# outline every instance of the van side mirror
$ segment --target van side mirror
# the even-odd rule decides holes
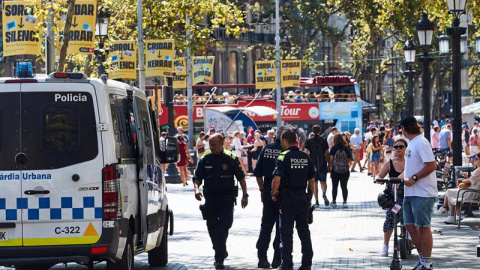
[[[176,163],[179,159],[179,152],[177,140],[175,137],[167,137],[165,140],[165,149],[163,163]]]

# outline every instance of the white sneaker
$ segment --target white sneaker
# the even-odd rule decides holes
[[[463,217],[460,216],[456,216],[456,221],[463,220]]]
[[[442,205],[438,210],[434,211],[434,214],[437,215],[443,215],[447,213],[447,211]]]
[[[444,223],[449,224],[454,224],[455,222],[455,217],[453,216],[449,216],[451,215],[447,216],[448,217],[444,218],[444,221],[443,219]]]
[[[383,257],[388,257],[388,246],[384,245],[382,250],[381,255]]]
[[[343,208],[348,208],[347,202],[343,202],[342,207]]]

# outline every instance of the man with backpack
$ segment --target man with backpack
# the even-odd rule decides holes
[[[314,194],[316,202],[315,207],[319,208],[318,189],[318,182],[320,182],[321,187],[323,194],[323,198],[325,206],[329,206],[329,201],[326,195],[327,187],[327,163],[329,156],[329,148],[328,144],[326,140],[319,135],[321,130],[319,125],[313,125],[312,131],[314,134],[313,138],[308,139],[305,144],[306,153],[308,153],[310,158],[315,166],[316,170],[315,173],[315,177]]]

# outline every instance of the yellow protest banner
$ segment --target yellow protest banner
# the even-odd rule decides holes
[[[212,84],[212,82],[215,58],[214,56],[208,56],[206,57],[192,57],[192,61],[193,85],[195,85],[201,83],[208,84]]]
[[[275,63],[272,59],[272,61],[256,61],[255,64],[255,83],[256,89],[271,89],[276,88],[276,72]]]
[[[145,60],[146,60],[145,76],[148,77],[164,76],[171,77],[174,70],[173,62],[175,54],[174,39],[169,39],[167,40],[146,40],[146,50],[145,52],[146,56]]]
[[[184,57],[183,57],[176,59],[174,62],[174,69],[175,75],[173,78],[173,88],[176,89],[181,89],[186,88],[186,61]]]
[[[300,83],[301,71],[301,60],[282,60],[281,63],[281,86],[282,88],[289,87],[299,87]]]
[[[69,37],[69,41],[67,51],[68,54],[94,54],[94,49],[96,20],[97,8],[97,0],[77,0],[74,7],[74,11]],[[66,17],[65,13],[59,23],[59,29],[64,29]],[[59,43],[56,50],[60,50],[63,39],[63,31],[60,31],[60,36]]]
[[[40,55],[41,44],[37,24],[37,17],[34,16],[36,5],[32,4],[32,1],[3,1],[2,19],[3,25],[3,56],[24,55],[22,54],[36,55]]]
[[[136,79],[136,69],[137,65],[136,61],[137,51],[135,44],[135,41],[112,41],[110,49],[110,58],[112,63],[111,65],[112,69],[110,72],[109,77],[113,79]]]

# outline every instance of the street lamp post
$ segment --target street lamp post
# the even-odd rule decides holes
[[[448,9],[454,16],[452,27],[448,28],[448,33],[451,37],[452,41],[452,83],[453,105],[453,112],[454,116],[452,130],[453,128],[453,140],[452,144],[453,152],[453,166],[462,166],[462,148],[461,135],[462,131],[461,127],[462,123],[461,110],[461,46],[461,36],[466,32],[465,28],[460,27],[460,15],[465,13],[466,0],[448,0]]]
[[[381,110],[381,98],[382,96],[381,91],[382,90],[378,89],[376,95],[375,94],[376,99],[377,111],[377,119],[381,119],[381,114],[380,116]]]
[[[414,114],[414,106],[413,83],[413,79],[415,72],[412,68],[413,64],[415,61],[416,47],[414,43],[409,37],[403,47],[404,52],[405,56],[406,69],[404,73],[408,78],[408,82],[407,89],[408,87],[407,102],[407,114],[403,116],[413,116]]]
[[[431,104],[430,81],[430,73],[429,64],[431,60],[429,56],[429,48],[431,45],[433,35],[433,31],[435,26],[428,18],[428,16],[425,12],[417,25],[417,30],[419,41],[419,45],[423,47],[423,55],[421,59],[423,63],[423,74],[422,78],[423,86],[423,93],[422,93],[424,117],[424,135],[427,140],[430,141],[431,117]]]
[[[101,7],[98,11],[97,19],[96,23],[95,36],[100,38],[99,49],[96,49],[94,52],[97,58],[99,64],[98,69],[98,76],[105,74],[105,70],[104,63],[108,54],[109,50],[104,50],[104,41],[108,36],[108,30],[110,19],[111,14],[108,8]]]

